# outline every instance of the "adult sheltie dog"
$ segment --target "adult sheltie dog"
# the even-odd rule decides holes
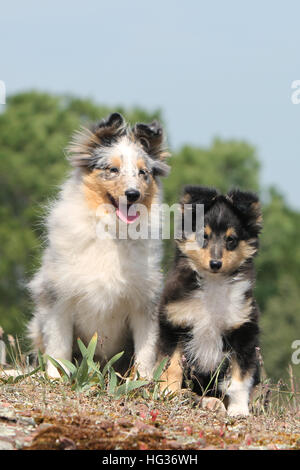
[[[182,200],[182,209],[186,203],[192,212],[192,231],[178,239],[174,265],[167,279],[160,306],[160,334],[158,344],[159,357],[169,356],[170,360],[169,365],[163,376],[162,387],[174,391],[180,390],[185,380],[192,381],[195,391],[201,394],[213,395],[226,397],[229,415],[245,415],[249,413],[248,404],[250,392],[259,379],[257,353],[259,329],[258,324],[259,312],[253,293],[255,278],[253,260],[258,248],[258,238],[262,222],[260,205],[257,196],[249,192],[234,190],[225,195],[219,194],[215,189],[196,186],[189,186],[185,188]],[[204,238],[197,240],[195,225],[196,205],[204,205]]]
[[[124,360],[120,368],[125,371],[133,351],[137,368],[142,376],[150,377],[155,361],[155,345],[158,329],[157,308],[162,282],[160,267],[161,243],[160,239],[133,239],[128,228],[137,227],[144,215],[135,208],[140,205],[149,210],[154,203],[159,204],[161,200],[161,190],[159,177],[167,175],[169,168],[164,161],[167,156],[162,127],[155,121],[150,124],[138,124],[131,128],[117,112],[88,129],[82,129],[75,134],[68,150],[68,157],[74,170],[62,187],[57,200],[50,205],[46,221],[47,245],[43,255],[41,267],[29,285],[36,307],[34,315],[29,324],[29,335],[35,347],[58,360],[63,359],[71,360],[75,351],[75,338],[80,337],[86,344],[96,331],[99,337],[95,356],[104,362],[120,351],[125,351]],[[109,224],[122,232],[122,238],[104,228]],[[48,374],[55,377],[59,375],[57,369],[48,362]]]

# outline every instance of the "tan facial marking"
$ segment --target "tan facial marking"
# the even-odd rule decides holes
[[[122,160],[120,156],[115,156],[111,157],[111,167],[114,167],[121,168],[122,162]]]
[[[211,258],[210,251],[206,248],[201,248],[197,242],[189,240],[185,240],[179,243],[180,249],[183,253],[187,255],[189,259],[193,262],[197,270],[209,270],[209,263]]]
[[[212,230],[210,226],[208,225],[206,225],[204,229],[204,233],[208,236],[210,236],[212,232]]]
[[[147,169],[145,167],[145,163],[144,159],[140,158],[137,161],[137,166],[139,170],[143,169]]]
[[[191,201],[191,197],[189,193],[188,193],[184,194],[184,195],[182,199],[182,203],[183,205],[185,204],[189,204]],[[182,209],[183,211],[183,206]]]
[[[90,208],[95,209],[101,204],[110,203],[107,198],[106,193],[103,188],[99,183],[100,180],[99,175],[101,172],[101,170],[93,170],[92,172],[84,175],[83,180],[83,189],[87,203]]]
[[[156,202],[157,203],[159,201],[156,201],[158,194],[158,187],[155,181],[151,175],[149,177],[149,182],[146,182],[144,179],[141,186],[141,193],[143,196],[143,198],[140,203],[145,205],[148,210],[150,210],[151,206],[151,204]]]
[[[233,227],[229,227],[226,231],[226,237],[235,236],[236,236],[236,233]]]
[[[107,194],[110,194],[117,203],[120,197],[124,197],[125,191],[127,188],[126,179],[122,177],[107,179],[101,178],[101,173],[105,171],[105,170],[96,169],[86,173],[83,178],[83,189],[86,200],[90,208],[96,210],[100,204],[111,204],[111,201]],[[158,187],[155,181],[150,174],[148,180],[140,178],[138,189],[142,195],[138,202],[145,205],[149,211],[152,203],[156,201],[155,200],[158,194]],[[118,166],[121,161],[119,157],[112,157],[114,158],[112,166]]]
[[[245,241],[241,240],[235,250],[227,250],[225,246],[223,248],[223,255],[221,260],[222,262],[222,268],[217,272],[224,273],[234,271],[240,267],[246,259],[251,258],[255,254],[256,250],[251,244],[254,240]],[[210,241],[206,248],[201,248],[195,241],[192,245],[191,240],[185,240],[178,243],[181,251],[187,256],[197,270],[201,271],[205,270],[210,271],[210,263],[211,259],[210,246]]]
[[[241,240],[236,249],[232,251],[224,249],[223,252],[222,263],[222,267],[220,272],[225,272],[232,271],[240,267],[243,262],[254,255],[256,250],[247,241]]]

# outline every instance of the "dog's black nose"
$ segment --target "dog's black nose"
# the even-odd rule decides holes
[[[133,189],[129,189],[125,191],[125,194],[127,198],[128,202],[132,203],[138,200],[140,196],[140,192],[137,190]]]
[[[217,260],[211,260],[210,263],[210,268],[215,271],[218,271],[222,266],[222,262]]]

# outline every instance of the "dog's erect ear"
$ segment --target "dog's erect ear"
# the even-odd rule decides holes
[[[252,231],[254,235],[258,235],[262,227],[262,214],[261,207],[258,196],[251,192],[246,191],[242,191],[238,189],[234,189],[229,191],[226,197],[232,204],[237,211],[244,220],[248,227],[248,229]]]
[[[166,150],[164,140],[164,135],[162,126],[155,119],[151,124],[138,123],[134,126],[132,130],[135,138],[142,146],[147,153],[152,159],[159,160],[163,160],[169,156],[169,154]]]
[[[108,118],[103,119],[99,122],[97,127],[101,128],[106,127],[112,127],[119,128],[124,124],[124,120],[123,116],[119,113],[116,112],[109,115]]]
[[[93,125],[90,129],[83,128],[75,133],[69,146],[67,149],[68,158],[74,167],[81,167],[92,168],[95,163],[99,158],[99,156],[95,157],[93,153],[94,149],[98,147],[111,145],[119,137],[126,132],[126,124],[121,114],[117,113],[113,113],[106,118]]]
[[[181,204],[204,204],[205,209],[209,208],[214,201],[218,194],[218,193],[215,189],[206,187],[189,185],[183,188],[183,195],[181,199]]]
[[[181,223],[181,230],[185,232],[186,237],[186,231],[191,229],[193,233],[194,232],[198,232],[201,227],[199,227],[199,223],[203,224],[202,216],[214,203],[219,193],[214,188],[210,188],[196,185],[188,185],[183,188],[182,196],[180,200],[182,214]],[[203,213],[201,209],[200,205],[203,205]]]

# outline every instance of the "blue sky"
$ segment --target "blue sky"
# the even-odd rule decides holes
[[[244,139],[255,145],[262,164],[262,181],[264,185],[276,184],[294,207],[300,207],[300,106],[291,103],[291,83],[300,78],[300,3],[296,0],[276,1],[200,0],[153,0],[146,2],[134,0],[116,0],[108,2],[99,0],[42,2],[35,0],[20,1],[12,0],[0,6],[0,79],[5,81],[8,94],[34,88],[53,92],[78,94],[108,105],[140,105],[150,110],[161,108],[166,121],[171,147],[176,148],[186,142],[207,147],[214,136]]]

